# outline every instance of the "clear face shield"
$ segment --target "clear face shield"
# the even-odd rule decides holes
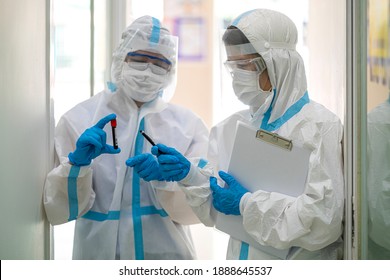
[[[230,75],[232,79],[232,84],[233,90],[237,98],[244,104],[257,109],[261,107],[270,95],[270,91],[268,90],[271,86],[267,75],[261,75],[267,68],[266,62],[263,58],[245,36],[239,29],[227,29],[224,33],[222,40],[224,44],[224,48],[222,48],[222,59],[224,59],[224,65],[227,71]]]
[[[113,63],[111,73],[114,83],[118,83],[123,80],[123,68],[124,63],[131,67],[140,71],[143,71],[149,68],[151,72],[159,76],[160,80],[164,80],[164,85],[160,94],[164,100],[169,101],[172,97],[174,93],[176,85],[177,75],[178,37],[169,34],[167,30],[162,28],[157,32],[146,33],[139,29],[135,30],[128,30],[123,34],[121,43],[115,51],[113,55]]]
[[[247,39],[243,35],[241,31],[237,29],[227,29],[224,33],[223,40],[224,44],[223,53],[224,64],[227,70],[231,76],[234,76],[234,72],[238,70],[255,71],[261,74],[267,67],[265,61],[255,49],[252,43],[247,42]]]

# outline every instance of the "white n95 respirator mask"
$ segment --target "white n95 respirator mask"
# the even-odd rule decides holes
[[[123,62],[123,65],[121,86],[125,93],[134,100],[141,102],[149,102],[157,98],[160,93],[169,83],[169,75],[166,73],[156,73],[159,67],[149,63],[143,63],[146,65],[142,65],[138,63],[133,64],[131,63]]]
[[[235,94],[240,101],[246,105],[253,107],[260,107],[272,93],[271,91],[265,91],[260,88],[259,81],[259,77],[261,73],[257,71],[250,71],[239,69],[235,69],[232,73],[233,79],[232,83]]]

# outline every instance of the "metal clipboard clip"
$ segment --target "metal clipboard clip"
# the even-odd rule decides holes
[[[281,148],[291,151],[293,145],[292,140],[290,140],[286,138],[280,136],[276,133],[269,132],[261,129],[258,129],[256,133],[256,138],[267,142],[271,144],[275,145]]]

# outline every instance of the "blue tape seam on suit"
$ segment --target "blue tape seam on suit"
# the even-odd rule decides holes
[[[279,128],[296,114],[308,103],[310,102],[310,101],[307,90],[304,95],[295,103],[289,108],[286,111],[282,116],[273,122],[272,123],[268,123],[268,122],[270,118],[273,107],[272,104],[269,108],[265,114],[260,128],[269,131],[273,131],[278,129]],[[274,89],[274,99],[276,95],[276,92]],[[274,102],[273,100],[272,103]]]
[[[207,165],[208,161],[203,159],[200,159],[197,166],[202,169]]]
[[[248,258],[249,248],[249,244],[242,241],[241,243],[241,247],[240,251],[239,260],[247,260]]]
[[[253,12],[255,10],[252,10],[248,11],[240,15],[233,21],[231,25],[236,26],[242,18],[249,14]]]
[[[152,31],[151,34],[150,43],[153,44],[157,44],[159,42],[160,32],[160,24],[159,20],[153,17],[152,19],[153,23]]]
[[[78,214],[78,206],[77,185],[77,179],[80,171],[80,167],[78,166],[72,165],[72,166],[69,173],[68,180],[68,194],[69,212],[69,216],[68,221],[74,220],[77,218]]]
[[[133,227],[134,233],[135,259],[139,260],[140,259],[144,259],[143,244],[142,227],[142,223],[140,207],[140,179],[138,173],[132,169],[133,173],[132,184],[132,205]],[[135,145],[135,151],[134,156],[138,155],[142,153],[143,142],[143,138],[141,134],[137,133]],[[144,119],[142,119],[140,123],[139,127],[137,131],[144,130]]]

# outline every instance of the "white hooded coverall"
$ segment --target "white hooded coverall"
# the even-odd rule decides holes
[[[212,128],[208,153],[208,161],[215,169],[215,174],[219,170],[227,171],[234,140],[236,122],[240,121],[278,134],[312,149],[307,180],[304,193],[296,198],[279,193],[259,190],[249,195],[244,195],[240,202],[240,211],[243,218],[244,229],[262,245],[269,246],[279,249],[291,249],[287,259],[336,259],[342,257],[342,246],[341,237],[343,229],[342,224],[343,219],[344,191],[342,167],[342,145],[343,129],[339,118],[321,105],[309,99],[303,62],[300,56],[295,50],[297,39],[297,31],[292,21],[281,13],[267,10],[254,10],[243,14],[234,20],[232,24],[243,32],[255,49],[265,60],[274,93],[262,104],[234,114]],[[201,186],[194,186],[183,188],[193,208],[202,222],[209,226],[215,225],[211,214],[212,200],[209,185]],[[227,253],[227,259],[278,259],[276,257],[235,239],[230,237]]]
[[[138,174],[126,166],[125,162],[130,157],[143,153],[150,153],[151,146],[138,131],[143,130],[157,142],[172,146],[189,158],[195,166],[203,167],[205,163],[201,158],[206,156],[208,139],[208,131],[201,119],[186,109],[166,103],[159,97],[139,108],[119,85],[115,92],[106,90],[79,104],[62,116],[55,130],[55,148],[60,164],[49,173],[45,184],[44,203],[48,219],[54,226],[76,219],[73,253],[73,259],[192,259],[196,258],[188,225],[199,222],[186,202],[184,194],[175,182],[147,182],[139,178]],[[76,141],[85,130],[94,125],[103,117],[114,112],[117,117],[116,135],[121,152],[117,155],[103,154],[93,160],[92,165],[79,167],[71,165],[68,160],[68,154],[75,150]],[[158,34],[163,31],[158,20],[147,16],[137,19],[124,33],[123,38],[130,32],[141,29],[146,33],[153,34],[150,38],[158,38]],[[117,56],[113,61],[113,73],[119,75],[127,50],[119,60]],[[107,144],[112,145],[111,128],[108,123],[104,129],[107,134]],[[126,40],[117,48],[122,49]],[[115,83],[121,79],[114,76]],[[196,168],[192,168],[192,176]]]

